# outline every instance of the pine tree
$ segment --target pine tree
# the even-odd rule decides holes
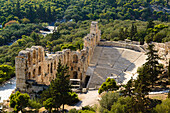
[[[131,78],[127,83],[125,87],[124,95],[127,96],[132,96],[133,94],[132,90],[133,82],[133,78]]]
[[[158,55],[156,50],[154,50],[154,45],[152,44],[148,44],[148,48],[146,49],[149,51],[145,54],[149,57],[146,59],[148,61],[145,63],[147,67],[149,70],[148,72],[150,76],[150,79],[149,77],[151,84],[152,82],[152,88],[154,83],[157,79],[158,75],[162,73],[162,69],[163,67],[159,64],[158,60],[161,59]]]
[[[52,107],[57,108],[58,109],[62,104],[63,106],[63,113],[64,113],[64,105],[66,104],[70,104],[76,101],[78,101],[77,95],[73,95],[75,94],[71,91],[71,87],[69,83],[69,75],[67,74],[68,72],[68,67],[61,64],[61,60],[59,60],[56,76],[56,79],[52,81],[48,89],[42,93],[41,98],[42,96],[42,100],[43,100],[45,105],[47,105],[47,103],[47,102],[51,104],[52,106]],[[48,106],[46,106],[47,108]],[[49,107],[50,107],[51,107],[50,105]],[[52,100],[54,101],[51,101]],[[49,108],[50,109],[52,108]]]
[[[150,87],[150,82],[149,78],[150,80],[149,70],[146,64],[145,63],[142,67],[138,68],[137,73],[138,71],[138,77],[136,81],[135,82],[135,93],[136,93],[142,97],[144,98],[147,93],[148,95],[148,93],[150,90],[149,85]]]

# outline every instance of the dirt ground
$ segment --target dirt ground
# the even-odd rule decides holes
[[[168,97],[168,93],[164,93],[166,94],[157,94],[149,95],[149,98],[153,99],[164,100]]]

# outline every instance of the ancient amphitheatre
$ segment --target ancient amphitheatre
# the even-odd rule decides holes
[[[101,32],[98,27],[97,22],[91,22],[90,32],[84,39],[84,49],[82,50],[72,51],[68,49],[65,49],[54,54],[45,53],[44,48],[40,46],[34,46],[25,50],[20,51],[18,55],[15,59],[16,79],[17,77],[16,87],[18,91],[30,93],[35,92],[37,93],[45,88],[49,85],[51,80],[55,79],[56,69],[60,58],[62,64],[66,64],[69,68],[69,72],[71,81],[76,82],[76,86],[74,83],[75,88],[99,88],[102,83],[109,77],[116,79],[117,83],[124,84],[132,77],[137,77],[136,72],[138,67],[145,63],[146,59],[145,53],[146,51],[146,45],[141,45],[137,42],[129,41],[130,40],[115,42],[109,42],[101,40]],[[170,42],[165,43],[155,43],[155,48],[159,50],[158,52],[160,56],[164,58],[162,61],[166,66],[170,57]]]

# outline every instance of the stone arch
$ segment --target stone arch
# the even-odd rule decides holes
[[[73,55],[73,63],[78,63],[78,57],[75,53],[75,55]]]
[[[38,75],[41,75],[41,66],[39,66],[38,71]]]
[[[35,65],[36,61],[36,51],[34,49],[33,54],[33,65]]]
[[[41,58],[42,52],[41,54],[41,49],[39,47],[38,52],[38,61],[41,62]]]
[[[35,68],[33,71],[33,78],[35,78]]]
[[[78,79],[78,75],[77,71],[74,71],[73,74],[73,79]]]
[[[56,69],[56,61],[54,61],[54,69]]]
[[[48,68],[47,73],[49,73],[49,65],[48,63]]]
[[[53,68],[53,63],[51,63],[51,67],[50,72],[53,73],[53,69],[52,66]]]
[[[29,71],[28,75],[28,79],[31,79],[31,73]]]
[[[64,64],[66,64],[66,55],[64,55]]]
[[[28,55],[28,64],[31,65],[31,56],[29,52]]]

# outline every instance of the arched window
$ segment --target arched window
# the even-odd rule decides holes
[[[31,64],[31,57],[29,52],[28,54],[28,62],[30,66]]]
[[[51,73],[53,73],[53,67],[52,69],[53,65],[51,62]]]
[[[78,56],[77,55],[73,55],[73,63],[78,63]]]
[[[32,78],[31,77],[31,73],[29,71],[28,75],[28,79]]]
[[[76,71],[74,71],[73,74],[73,79],[77,79],[78,77],[78,75]]]
[[[39,66],[38,73],[38,75],[41,75],[41,66]]]
[[[35,65],[36,61],[36,51],[33,51],[33,65]]]
[[[39,47],[38,52],[38,61],[41,62],[41,57],[42,53],[41,55],[41,49]]]
[[[48,66],[48,71],[47,69],[48,72],[46,73],[49,73],[49,63]]]
[[[35,68],[33,71],[33,78],[35,78]]]
[[[56,68],[56,61],[54,61],[54,71]]]

